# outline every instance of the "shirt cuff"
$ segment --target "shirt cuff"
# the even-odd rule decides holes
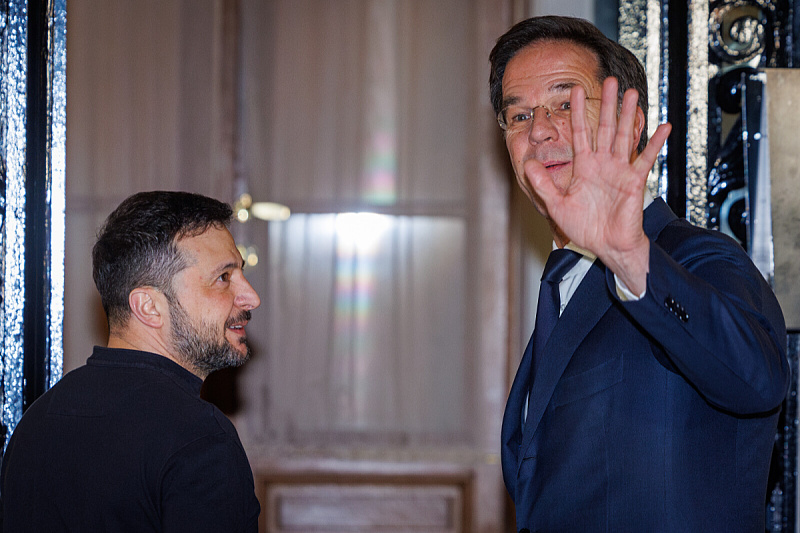
[[[621,301],[625,302],[632,301],[637,301],[641,299],[645,296],[646,292],[646,286],[640,295],[636,295],[631,292],[619,278],[614,273],[614,277],[617,295]]]

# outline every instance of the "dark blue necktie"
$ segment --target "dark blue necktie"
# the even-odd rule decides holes
[[[559,317],[560,305],[559,283],[562,279],[582,256],[576,252],[563,248],[552,251],[547,260],[541,281],[533,337],[533,357],[532,366],[531,385],[544,357],[544,349]]]

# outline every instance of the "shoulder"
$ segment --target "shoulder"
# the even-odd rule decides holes
[[[746,253],[739,243],[727,235],[719,231],[696,226],[683,219],[675,219],[665,226],[656,239],[656,243],[666,250],[696,249],[700,247],[710,247],[709,252],[723,252],[740,256],[747,257]]]
[[[719,231],[697,227],[682,219],[678,219],[668,224],[653,242],[670,257],[689,271],[699,274],[705,274],[716,280],[726,270],[735,270],[737,279],[739,276],[750,279],[755,285],[765,285],[766,281],[747,253],[737,241]],[[651,255],[651,263],[656,259]]]
[[[174,524],[175,530],[208,531],[255,531],[260,509],[256,496],[252,471],[245,452],[231,423],[222,413],[216,410],[213,417],[220,431],[209,432],[187,442],[173,453],[165,464],[159,479],[164,524]]]
[[[750,263],[749,256],[737,241],[719,231],[696,226],[684,219],[677,217],[661,198],[657,198],[645,210],[644,223],[645,231],[651,240],[671,256],[706,256],[719,254],[732,257]]]

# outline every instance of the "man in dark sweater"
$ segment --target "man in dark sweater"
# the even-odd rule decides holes
[[[4,456],[1,473],[3,530],[17,532],[99,531],[132,532],[256,532],[259,512],[250,465],[234,427],[219,410],[199,397],[203,379],[216,369],[244,364],[250,354],[244,328],[261,300],[244,277],[242,259],[227,228],[233,213],[228,205],[197,194],[158,191],[137,194],[124,201],[107,219],[93,250],[93,274],[109,323],[108,347],[96,347],[86,366],[69,373],[28,409],[15,430]]]

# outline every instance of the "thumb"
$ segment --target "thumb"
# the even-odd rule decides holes
[[[555,185],[549,173],[544,165],[534,159],[530,159],[523,164],[526,179],[533,192],[539,196],[548,208],[556,199],[561,193]]]

